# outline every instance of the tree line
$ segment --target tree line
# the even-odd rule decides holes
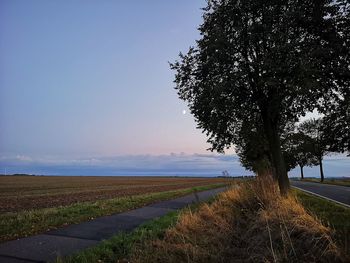
[[[324,118],[312,119],[306,120],[298,125],[293,131],[289,133],[283,138],[282,149],[288,172],[299,165],[301,178],[304,179],[304,175],[303,168],[306,166],[314,166],[318,165],[320,170],[320,181],[324,182],[323,159],[327,154],[334,152],[342,152],[346,151],[345,144],[337,144],[332,140],[334,131],[329,129],[329,125],[327,125]]]
[[[178,60],[171,64],[171,68],[176,71],[175,82],[179,97],[187,103],[200,129],[207,135],[212,151],[224,152],[226,148],[234,146],[244,167],[254,171],[260,176],[271,174],[278,184],[282,195],[287,195],[289,187],[288,170],[297,165],[301,167],[318,163],[322,172],[322,158],[328,151],[349,152],[350,129],[350,5],[347,0],[209,0],[203,10],[203,22],[199,27],[200,37],[187,53],[180,53]],[[294,127],[301,117],[315,110],[323,115],[322,123],[318,120],[312,120]],[[326,134],[327,147],[323,148],[323,138]]]

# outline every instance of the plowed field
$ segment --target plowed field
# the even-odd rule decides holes
[[[92,201],[103,199],[108,199],[116,197],[127,196],[187,188],[198,186],[209,185],[219,183],[227,183],[229,179],[219,178],[187,178],[165,177],[130,177],[82,176],[0,176],[0,212],[13,212],[32,209],[70,205],[77,202]]]

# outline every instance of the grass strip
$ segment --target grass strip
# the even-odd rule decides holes
[[[191,210],[191,212],[195,212],[200,207],[201,203],[190,205],[183,209],[170,212],[164,216],[154,219],[139,226],[133,231],[129,233],[124,232],[116,235],[109,239],[103,241],[98,245],[81,251],[65,258],[58,258],[56,262],[73,263],[80,262],[84,263],[103,262],[128,262],[133,251],[143,244],[152,240],[163,238],[165,231],[169,228],[175,225],[180,215],[185,212]],[[204,203],[211,203],[216,199],[213,197],[208,200]]]
[[[175,226],[168,229],[162,238],[148,242],[143,246],[137,246],[130,259],[134,262],[233,262],[342,262],[343,256],[342,250],[336,244],[332,238],[332,233],[318,220],[304,209],[303,205],[292,195],[285,198],[280,196],[277,184],[271,178],[258,178],[240,185],[225,192],[217,200],[208,206],[203,206],[195,213],[183,213]]]
[[[23,211],[16,213],[5,213],[0,215],[0,241],[4,241],[32,235],[45,232],[45,231],[66,225],[75,224],[93,219],[97,217],[113,214],[141,207],[154,202],[170,199],[192,193],[198,191],[203,191],[224,186],[226,184],[211,184],[213,185],[202,186],[170,191],[161,192],[123,197],[104,200],[100,200],[93,202],[83,202],[65,206],[50,208],[39,209],[35,210]]]
[[[118,262],[118,260],[128,262],[127,259],[130,255],[135,245],[135,244],[144,242],[151,239],[162,238],[165,230],[175,224],[180,213],[179,211],[173,211],[162,217],[155,219],[140,226],[130,233],[121,233],[107,240],[103,241],[98,245],[94,247],[83,250],[71,256],[62,259],[58,259],[57,262],[73,263],[78,262],[86,263],[91,262]]]
[[[322,182],[320,182],[320,179],[312,178],[305,178],[300,181],[311,182],[312,182],[324,184],[329,184],[334,185],[345,186],[350,187],[350,180],[348,179],[344,179],[332,178],[326,179]]]
[[[64,262],[68,263],[81,262],[127,262],[135,249],[142,248],[144,244],[152,240],[163,239],[165,230],[175,225],[180,214],[180,211],[176,211],[170,213],[163,217],[151,221],[140,226],[132,232],[128,233],[122,233],[102,242],[97,246],[84,250],[64,259],[60,259],[56,262]],[[350,225],[350,209],[341,206],[331,202],[308,194],[298,190],[293,190],[294,193],[306,209],[331,227],[336,230],[336,236],[337,242],[341,244],[344,248],[345,244],[346,231],[349,231]]]
[[[335,237],[338,243],[344,248],[347,253],[350,253],[350,243],[349,245],[350,237],[350,209],[346,207],[325,199],[309,194],[297,189],[291,190],[294,192],[298,199],[307,210],[322,221],[326,225],[330,227],[335,230]]]

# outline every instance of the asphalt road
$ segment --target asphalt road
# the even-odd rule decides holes
[[[350,206],[350,187],[325,184],[308,182],[296,181],[291,181],[291,185],[302,190],[304,190],[315,194],[349,206]]]
[[[90,221],[64,227],[41,234],[7,242],[0,244],[0,263],[26,263],[56,261],[57,257],[67,256],[85,248],[97,245],[101,241],[121,232],[127,232],[131,231],[141,224],[149,220],[165,215],[171,211],[181,209],[191,204],[207,200],[219,193],[225,191],[227,188],[218,188],[196,193],[174,199],[151,204],[140,208],[109,216],[101,217]]]

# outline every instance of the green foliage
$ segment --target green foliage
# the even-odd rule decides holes
[[[240,136],[241,140],[236,143],[236,151],[240,159],[242,165],[247,169],[253,171],[257,174],[262,176],[268,173],[271,173],[271,161],[270,157],[268,144],[263,131],[263,127],[256,128],[257,123],[243,122],[242,127],[240,131]]]
[[[311,144],[311,150],[313,154],[317,159],[317,163],[320,167],[320,170],[321,182],[324,182],[323,164],[322,165],[323,157],[330,151],[327,138],[323,128],[324,124],[324,122],[322,118],[318,118],[320,119],[310,119],[305,121],[299,125],[298,129],[299,131],[307,136],[312,139]]]
[[[314,148],[314,140],[307,135],[301,132],[291,133],[287,135],[282,144],[285,158],[288,170],[294,169],[293,168],[298,165],[302,168],[306,166],[318,165],[318,160],[315,155]]]
[[[191,47],[186,55],[180,53],[180,60],[170,65],[176,72],[175,83],[180,98],[186,101],[200,128],[206,133],[212,150],[222,151],[233,144],[239,144],[242,139],[252,137],[242,132],[247,122],[257,130],[261,127],[268,144],[269,156],[275,176],[280,180],[280,187],[287,184],[286,175],[280,144],[281,131],[288,122],[296,122],[300,116],[316,108],[321,112],[327,111],[329,105],[350,86],[348,31],[350,5],[345,1],[324,0],[320,1],[307,1],[285,0],[280,1],[264,0],[210,0],[204,10],[203,23],[199,28],[201,35],[195,47]],[[240,152],[250,151],[247,148]],[[265,144],[260,141],[259,145]]]
[[[338,17],[344,8],[348,11],[344,6],[331,5],[331,1],[233,1],[215,0],[209,2],[204,14],[204,22],[200,27],[202,38],[197,41],[197,47],[192,47],[186,55],[180,54],[180,60],[170,66],[178,72],[175,80],[180,98],[186,100],[198,122],[200,128],[209,133],[209,140],[215,149],[221,150],[225,146],[230,146],[237,135],[236,131],[240,129],[242,122],[251,120],[254,112],[260,115],[265,109],[275,121],[295,119],[306,112],[322,106],[318,101],[322,98],[327,101],[341,89],[333,82],[341,82],[332,75],[336,72],[344,72],[344,68],[339,68],[338,62],[343,61],[344,48],[339,46],[348,40],[341,35],[343,29],[338,27]]]
[[[328,110],[324,118],[324,124],[322,128],[322,132],[326,135],[327,141],[328,146],[330,151],[339,152],[348,152],[350,157],[350,88],[347,92],[334,103],[332,108]]]
[[[298,128],[299,132],[311,138],[311,145],[312,149],[317,157],[321,156],[322,157],[327,153],[328,149],[327,140],[326,136],[323,131],[323,126],[324,122],[322,118],[317,118],[319,119],[312,118],[301,123]]]

